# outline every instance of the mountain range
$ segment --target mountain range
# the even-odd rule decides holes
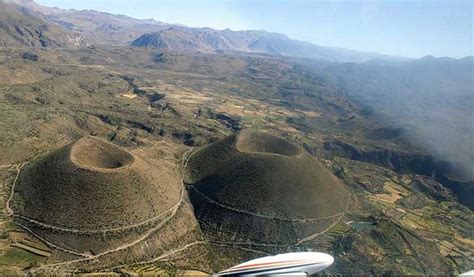
[[[31,24],[33,29],[39,32],[45,28],[58,30],[69,35],[74,43],[95,44],[130,45],[138,47],[157,48],[175,51],[212,53],[226,51],[299,57],[326,60],[338,62],[364,62],[372,60],[396,61],[407,60],[407,58],[385,55],[369,52],[364,52],[340,48],[319,46],[311,43],[292,39],[285,35],[263,31],[247,31],[217,30],[209,28],[193,28],[181,25],[164,23],[150,19],[143,20],[121,15],[117,15],[91,10],[81,10],[53,8],[42,6],[31,0],[3,0],[12,5],[8,8],[1,8],[3,10],[22,9],[21,16],[24,21],[31,20],[39,21],[37,24]],[[60,42],[64,41],[62,33],[52,36],[52,40]],[[22,39],[15,39],[21,44],[31,47],[31,43],[26,42]],[[51,43],[47,46],[60,46],[65,43]],[[18,5],[22,8],[14,8],[13,5]]]
[[[39,13],[25,7],[26,6],[11,5],[0,2],[0,45],[4,47],[16,47],[20,46],[29,47],[51,47],[70,46],[79,44],[82,41],[80,35],[76,33],[70,32],[54,24],[49,23],[47,18],[46,18]]]
[[[224,51],[233,51],[251,53],[308,58],[340,62],[365,62],[375,59],[379,59],[387,61],[398,61],[405,60],[404,58],[379,54],[375,53],[363,52],[341,48],[317,46],[311,43],[292,39],[285,35],[277,33],[272,33],[264,31],[233,31],[229,29],[221,30],[216,30],[209,28],[193,28],[178,26],[173,26],[166,29],[154,32],[144,34],[135,40],[131,42],[131,46],[166,49],[175,51],[194,52],[203,52],[210,53]]]
[[[30,0],[0,0],[0,205],[3,211],[0,221],[0,276],[89,274],[94,275],[133,275],[206,276],[257,257],[313,249],[331,254],[336,262],[324,275],[457,275],[473,268],[474,184],[473,117],[474,57],[460,59],[427,57],[411,59],[320,46],[265,31],[239,31],[196,28],[93,11],[44,7]]]
[[[245,54],[302,58],[311,66],[317,66],[318,77],[340,90],[346,92],[351,99],[362,104],[403,127],[410,129],[420,144],[436,151],[439,155],[461,164],[462,171],[471,179],[474,156],[469,142],[472,137],[472,96],[473,56],[461,59],[425,57],[420,59],[411,59],[337,48],[319,46],[306,42],[291,39],[287,36],[282,34],[251,30],[244,31],[216,30],[209,28],[193,28],[176,24],[169,24],[149,19],[137,19],[123,15],[117,15],[91,10],[60,9],[42,6],[31,0],[3,0],[7,3],[0,2],[0,45],[7,47],[31,47],[50,48],[100,45],[101,47],[130,46],[158,51],[155,56],[163,61],[162,52],[220,54],[226,55]]]

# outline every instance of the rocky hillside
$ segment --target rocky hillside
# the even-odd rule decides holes
[[[48,15],[48,19],[58,24],[67,29],[79,32],[85,37],[90,44],[102,44],[127,45],[139,36],[146,32],[157,31],[169,26],[153,20],[140,20],[122,15],[116,15],[90,10],[62,10],[59,12]]]
[[[122,15],[117,15],[91,10],[67,10],[42,6],[31,0],[4,0],[24,7],[42,15],[50,21],[68,30],[79,33],[89,44],[128,45],[151,48],[163,48],[174,51],[185,52],[201,52],[212,53],[222,51],[234,51],[252,53],[321,59],[338,62],[364,62],[375,59],[386,61],[404,60],[404,58],[373,53],[356,51],[342,48],[324,47],[301,41],[291,39],[285,35],[281,34],[262,31],[248,31],[216,30],[209,28],[193,28],[180,25],[163,23],[152,19],[138,19]]]
[[[472,123],[473,83],[473,71],[474,57],[466,57],[461,59],[445,58],[435,58],[430,55],[413,61],[400,63],[370,63],[360,64],[356,63],[332,64],[321,69],[321,75],[325,81],[346,92],[355,101],[359,102],[369,110],[381,115],[399,127],[397,132],[390,134],[385,139],[407,136],[411,137],[412,141],[426,149],[437,157],[455,163],[451,167],[441,166],[445,172],[419,172],[423,174],[436,176],[438,180],[452,189],[458,194],[461,201],[472,208],[474,193],[474,166],[474,152],[472,147],[473,127]]]
[[[7,3],[0,2],[0,46],[7,47],[16,47],[20,46],[33,47],[50,47],[71,46],[81,44],[81,36],[73,32],[67,32],[55,24],[50,22],[42,17],[41,15],[25,7]]]
[[[38,4],[32,0],[2,0],[5,2],[16,4],[34,12],[43,15],[45,19],[60,26],[66,30],[76,32],[80,34],[88,44],[102,44],[127,45],[133,40],[144,33],[156,31],[166,28],[171,25],[151,20],[142,20],[122,15],[117,15],[91,10],[59,9],[61,8],[43,6]]]
[[[228,29],[224,30],[216,30],[209,28],[193,28],[178,26],[174,26],[166,29],[155,32],[147,33],[139,37],[131,43],[132,46],[152,48],[160,48],[174,51],[195,52],[205,52],[210,53],[222,51],[232,51],[256,53],[285,56],[312,58],[340,62],[365,62],[373,59],[392,60],[401,60],[401,58],[373,53],[361,52],[340,48],[335,48],[319,46],[307,42],[290,39],[288,36],[276,33],[271,33],[264,31],[233,31]]]

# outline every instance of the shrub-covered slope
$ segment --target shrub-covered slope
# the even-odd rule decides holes
[[[270,233],[264,237],[271,240],[274,232],[273,239],[282,242],[281,228],[288,229],[285,233],[299,233],[305,221],[315,225],[307,230],[312,232],[326,228],[343,213],[347,205],[349,196],[343,185],[330,173],[303,149],[283,139],[267,134],[244,129],[239,135],[234,135],[205,147],[192,155],[188,163],[185,181],[191,185],[191,199],[194,203],[198,216],[209,224],[221,227],[234,221],[227,218],[238,216],[241,226],[249,224],[247,230],[234,226],[228,230],[239,230],[256,239],[263,239],[257,233]],[[297,240],[309,235],[302,231],[300,235],[285,235],[286,240]],[[255,223],[262,220],[266,222],[259,224]],[[215,206],[209,210],[209,205]]]

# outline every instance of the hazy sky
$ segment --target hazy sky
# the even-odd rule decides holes
[[[134,0],[36,0],[40,4],[64,8],[91,9],[113,13],[123,14],[138,18],[150,18],[169,23],[179,23],[194,27],[210,27],[218,29],[229,28],[233,30],[252,29],[272,31],[286,34],[292,38],[306,41],[325,46],[335,46],[360,50],[413,57],[419,57],[427,55],[461,57],[473,54],[473,22],[474,4],[471,0],[463,1],[450,0],[438,1],[394,1],[345,1],[327,0],[323,1],[295,0]]]

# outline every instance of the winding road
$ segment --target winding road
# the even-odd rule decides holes
[[[346,212],[342,212],[331,216],[326,217],[314,218],[308,218],[296,219],[279,217],[266,215],[239,209],[220,203],[210,198],[197,189],[195,186],[191,185],[185,185],[188,187],[192,189],[207,200],[209,202],[217,205],[223,208],[234,211],[235,212],[246,214],[252,216],[268,219],[273,220],[278,220],[296,222],[300,222],[304,223],[310,221],[314,221],[330,219],[334,218],[339,217],[345,213]]]
[[[330,219],[339,217],[336,221],[323,231],[299,240],[295,245],[296,246],[313,239],[323,234],[340,222],[346,211],[329,217],[298,219],[284,218],[275,217],[251,212],[234,208],[215,201],[203,194],[192,185],[186,185],[182,175],[181,180],[181,193],[179,201],[169,209],[159,215],[142,222],[135,224],[116,228],[99,230],[82,230],[51,225],[20,215],[16,215],[10,206],[14,193],[16,183],[22,169],[28,162],[17,165],[17,173],[13,182],[10,196],[6,203],[6,209],[8,214],[13,217],[17,217],[37,225],[59,231],[81,234],[90,234],[123,231],[142,226],[155,220],[165,217],[163,221],[148,230],[137,239],[107,251],[94,255],[86,254],[63,248],[43,238],[23,224],[14,222],[19,226],[27,231],[51,247],[75,255],[82,257],[80,258],[63,262],[43,265],[29,271],[33,274],[43,269],[59,267],[76,263],[94,260],[106,255],[129,248],[143,241],[166,224],[175,216],[182,204],[185,194],[186,186],[191,188],[204,197],[208,201],[221,207],[227,209],[252,216],[275,220],[285,220],[295,222],[304,222]],[[265,252],[249,248],[241,247],[245,245],[251,246],[281,247],[286,245],[240,242],[224,242],[203,240],[192,242],[162,254],[151,260],[129,264],[116,266],[108,269],[112,270],[128,266],[147,264],[162,260],[196,245],[207,244],[211,244],[230,247],[236,247],[245,251],[255,252],[264,255],[270,254]],[[192,156],[200,150],[192,150],[188,157],[183,159],[182,168],[183,173],[184,173]]]
[[[84,257],[84,254],[81,254],[84,258],[77,259],[64,262],[43,265],[32,270],[29,272],[33,273],[46,268],[56,267],[61,266],[68,265],[79,262],[90,261],[115,252],[120,251],[135,245],[143,241],[153,233],[158,230],[171,220],[175,215],[179,209],[183,202],[184,197],[185,193],[185,185],[183,180],[181,177],[181,182],[182,186],[180,200],[172,207],[171,214],[165,219],[156,226],[150,229],[137,239],[129,243],[122,245],[118,247],[98,254]],[[48,240],[43,239],[32,231],[27,229],[30,232],[37,237],[48,243],[50,245],[62,251],[62,249],[56,245],[46,241]],[[192,155],[194,152],[188,156],[188,160]],[[187,167],[187,160],[185,164]]]
[[[12,208],[11,210],[10,204],[14,196],[14,192],[18,177],[19,177],[21,170],[27,163],[26,162],[18,165],[17,166],[17,173],[14,179],[11,190],[10,195],[6,202],[6,208],[5,206],[6,211],[9,216],[13,216],[14,214],[14,212]]]

